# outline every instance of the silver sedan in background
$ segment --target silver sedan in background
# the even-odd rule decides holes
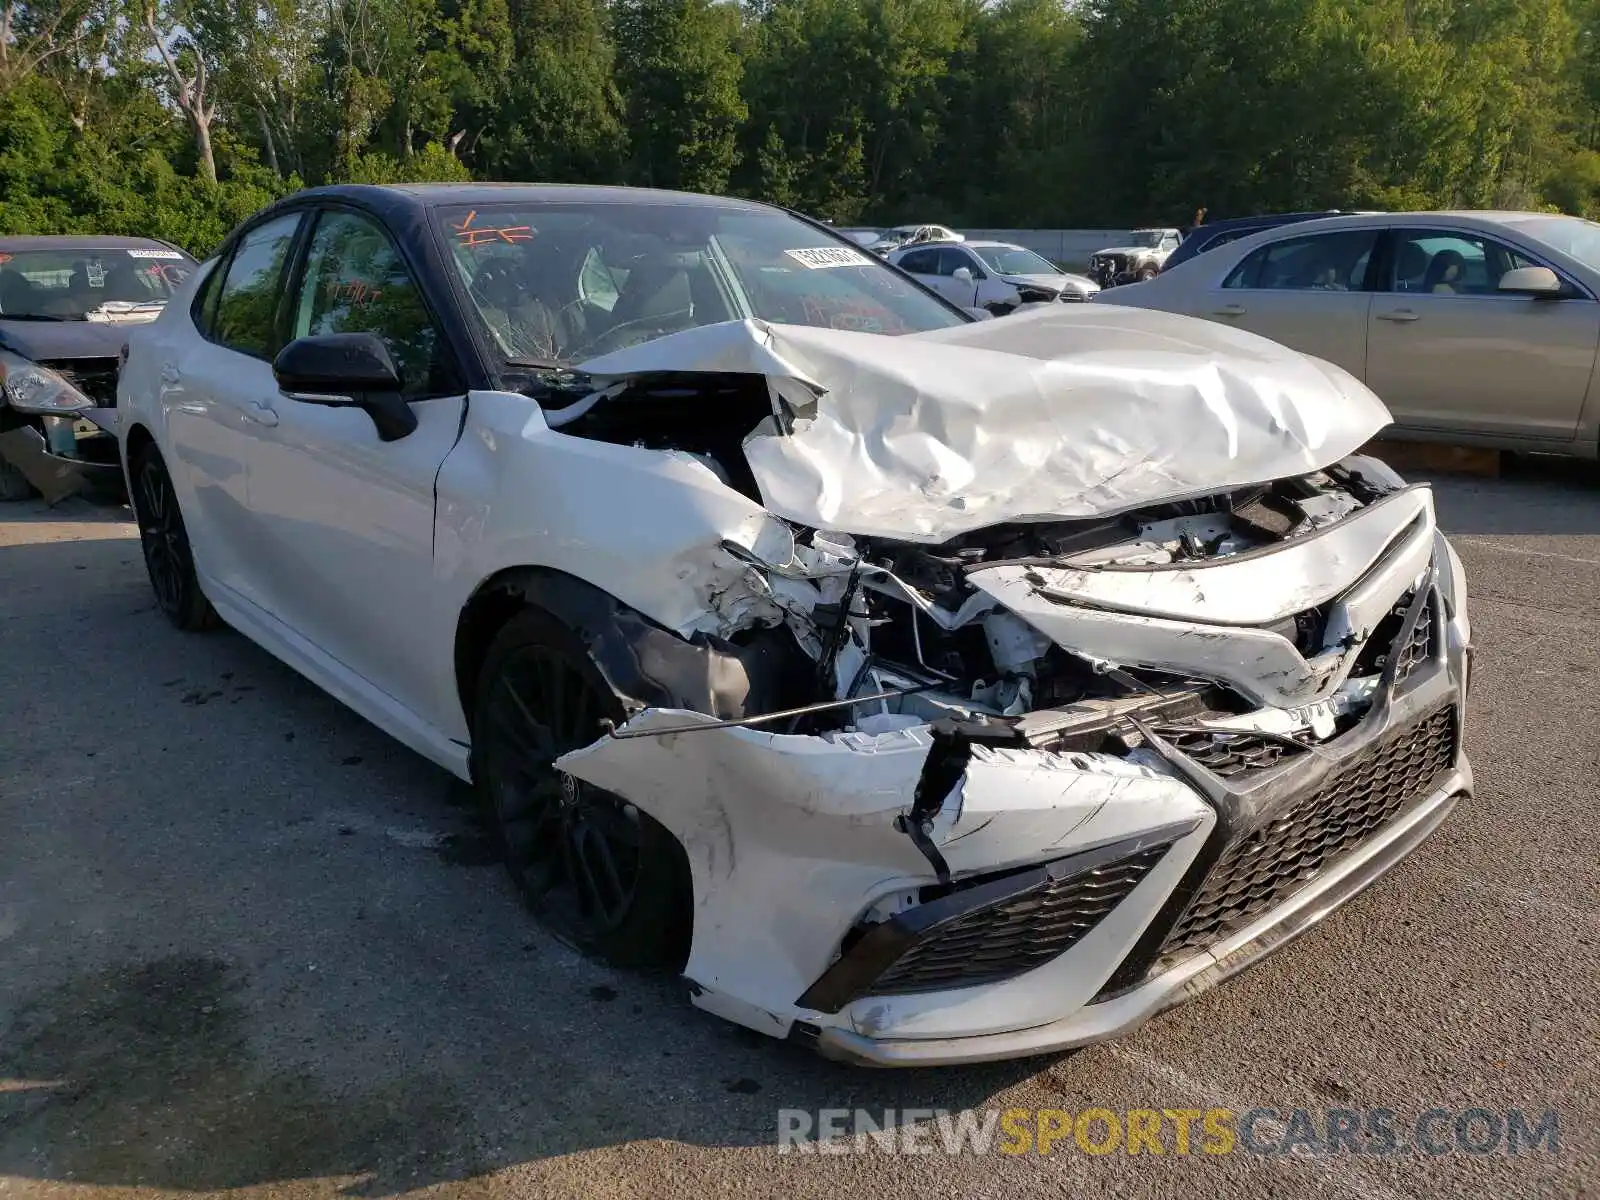
[[[1389,436],[1593,457],[1600,455],[1600,390],[1595,381],[1600,335],[1600,224],[1574,217],[1539,213],[1473,211],[1340,216],[1264,231],[1191,260],[1149,281],[1105,291],[1096,300],[1196,316],[1239,327],[1336,363],[1362,379],[1387,405],[1396,419]]]

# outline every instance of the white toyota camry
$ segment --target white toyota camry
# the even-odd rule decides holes
[[[478,791],[513,876],[543,921],[611,961],[681,968],[699,1007],[855,1062],[900,1065],[982,1060],[1066,1048],[1115,1035],[1236,971],[1322,918],[1417,846],[1473,786],[1460,739],[1471,642],[1460,563],[1435,526],[1432,494],[1356,453],[1390,418],[1377,398],[1345,371],[1238,330],[1159,312],[1074,304],[981,323],[820,225],[747,201],[617,189],[509,185],[315,189],[294,195],[248,220],[129,347],[115,419],[152,583],[164,613],[186,630],[225,622]]]

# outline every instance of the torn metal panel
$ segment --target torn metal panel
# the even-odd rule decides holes
[[[1036,567],[1037,586],[1045,596],[1119,611],[1226,625],[1257,625],[1273,623],[1329,601],[1366,573],[1396,541],[1412,530],[1426,532],[1418,520],[1431,512],[1431,491],[1417,487],[1395,495],[1309,535],[1259,553],[1148,567]]]
[[[438,568],[457,577],[461,607],[481,582],[507,563],[546,567],[579,577],[684,637],[699,633],[722,635],[754,626],[780,624],[789,612],[805,614],[815,588],[804,580],[774,581],[750,562],[787,563],[794,555],[793,530],[747,498],[727,487],[712,468],[695,456],[576,438],[547,427],[540,409],[525,397],[506,393],[472,393],[469,428],[439,473]],[[485,494],[486,481],[504,481],[499,494]]]
[[[557,761],[559,769],[636,802],[677,836],[689,856],[696,900],[692,947],[685,974],[701,988],[695,1003],[727,1014],[763,1012],[785,1025],[802,1012],[796,1001],[837,955],[840,942],[865,911],[934,882],[929,866],[894,819],[910,811],[935,737],[926,724],[908,728],[802,737],[738,727],[625,739],[606,737]],[[1194,791],[1170,773],[1097,755],[1062,755],[1026,749],[991,753],[978,749],[945,797],[934,835],[957,876],[1025,864],[1176,823],[1195,831],[1196,846],[1210,826],[1212,815]],[[1078,963],[1085,979],[1105,972],[1137,934],[1137,907],[1124,911]],[[628,734],[714,722],[702,713],[651,709],[622,727]],[[1039,1005],[1061,1002],[1023,990],[986,1018],[998,1026],[1028,1019]],[[906,997],[907,1017],[934,1007],[924,998]],[[847,1010],[840,1021],[860,1021]]]
[[[584,363],[599,383],[662,372],[757,374],[769,378],[793,411],[792,432],[769,425],[748,437],[743,449],[768,510],[806,526],[932,544],[1003,522],[1102,516],[1317,470],[1351,453],[1391,421],[1381,402],[1349,374],[1258,337],[1157,312],[1097,306],[1060,306],[1007,319],[900,337],[744,321],[696,327]]]
[[[51,455],[40,431],[29,424],[0,433],[0,456],[16,468],[50,505],[82,491],[86,482],[81,464],[71,460]]]

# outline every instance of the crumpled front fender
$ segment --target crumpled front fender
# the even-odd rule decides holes
[[[636,803],[678,837],[688,855],[695,895],[693,940],[685,974],[696,986],[697,1005],[770,1034],[784,1036],[795,1019],[925,1037],[984,1028],[1013,1028],[1060,1010],[1063,988],[1087,1000],[1105,981],[1201,846],[1216,818],[1198,794],[1163,769],[1101,755],[977,747],[933,822],[932,836],[955,878],[1036,863],[1175,824],[1191,829],[1125,904],[1047,970],[1061,978],[1053,992],[1011,983],[971,989],[973,1006],[916,996],[864,999],[830,1015],[800,1007],[798,1000],[837,957],[845,934],[875,905],[898,896],[913,905],[917,889],[936,882],[933,869],[895,820],[909,811],[937,737],[926,724],[887,732],[792,736],[744,727],[717,727],[713,718],[689,711],[649,709],[618,731],[557,760],[558,768]]]

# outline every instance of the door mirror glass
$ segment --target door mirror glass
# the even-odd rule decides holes
[[[393,441],[415,430],[419,422],[401,393],[401,378],[384,340],[371,333],[338,333],[302,337],[286,345],[273,363],[274,376],[285,394],[298,401],[335,407],[359,407],[370,415],[382,441]]]
[[[1498,292],[1532,296],[1543,296],[1552,297],[1562,295],[1563,289],[1560,279],[1552,269],[1541,266],[1523,266],[1506,271],[1500,278],[1497,288]]]

